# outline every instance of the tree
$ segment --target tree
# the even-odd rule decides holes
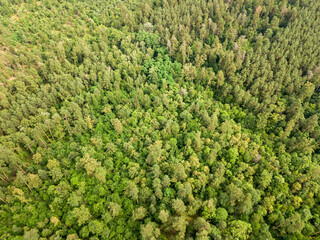
[[[101,163],[99,162],[95,159],[90,156],[90,154],[86,153],[80,160],[79,162],[83,165],[88,175],[93,175],[100,181],[104,183],[105,181],[106,183],[106,174],[107,172],[105,168],[101,167]]]
[[[36,229],[31,229],[31,230],[26,232],[24,235],[24,239],[29,240],[38,240],[39,238],[38,230]]]
[[[139,220],[143,219],[146,215],[147,214],[147,210],[145,208],[141,206],[142,207],[136,208],[138,209],[133,210],[132,215],[132,219],[135,220]]]
[[[312,132],[314,129],[318,124],[318,116],[316,115],[314,115],[310,117],[304,121],[303,126],[302,132],[303,132],[307,131]]]
[[[118,134],[122,134],[123,130],[122,124],[121,123],[119,119],[115,118],[116,119],[112,119],[111,122],[114,128]]]
[[[29,172],[28,177],[28,183],[31,188],[39,188],[42,184],[43,183],[41,179],[40,179],[38,175],[34,174],[30,174]]]
[[[218,221],[226,221],[228,217],[228,213],[226,209],[220,207],[216,209],[215,215],[215,219]]]
[[[174,210],[175,210],[178,215],[182,215],[185,212],[186,208],[183,201],[180,199],[175,199],[174,201],[173,199],[172,206]]]
[[[94,175],[95,175],[96,178],[103,183],[107,182],[106,181],[106,178],[107,170],[103,167],[100,166],[98,167],[97,168]]]
[[[168,221],[170,214],[170,212],[166,210],[160,210],[158,218],[159,218],[162,223],[164,223]]]
[[[173,171],[174,171],[174,174],[173,174],[176,179],[179,180],[184,180],[187,176],[186,172],[185,174],[185,169],[183,165],[181,163],[177,163],[179,164],[176,164]]]
[[[91,220],[88,225],[89,231],[93,234],[98,235],[98,236],[102,234],[104,227],[103,223],[97,220]]]
[[[217,88],[219,88],[219,87],[224,85],[225,78],[223,72],[220,70],[217,75]]]
[[[135,183],[131,181],[129,181],[126,188],[125,194],[129,197],[130,197],[134,200],[138,201],[138,198],[139,190]]]
[[[320,62],[320,34],[319,1],[296,0],[288,1],[226,1],[220,0],[178,1],[174,0],[154,1],[92,1],[40,1],[2,0],[0,6],[1,17],[0,80],[0,217],[0,239],[159,239],[310,239],[319,236],[320,218],[319,214],[320,142],[319,112]]]
[[[291,233],[295,233],[299,232],[303,229],[305,225],[301,218],[301,215],[298,213],[296,213],[288,219],[286,220],[285,225],[286,229],[289,234]]]
[[[162,153],[163,151],[161,147],[161,143],[159,142],[155,143],[150,149],[150,151],[147,158],[146,157],[146,162],[149,164],[155,164],[160,162]]]
[[[160,235],[160,230],[161,229],[157,228],[157,224],[153,222],[150,222],[146,224],[141,226],[141,235],[142,239],[147,240],[153,240],[158,239],[158,238]]]
[[[112,202],[111,201],[108,205],[109,210],[112,216],[113,217],[114,217],[118,216],[121,210],[121,206],[119,204]]]
[[[37,153],[33,155],[33,161],[38,164],[41,163],[42,159],[42,157],[40,153]]]
[[[76,233],[72,234],[70,234],[67,236],[67,240],[79,240],[80,239]]]
[[[234,184],[232,183],[227,186],[227,193],[229,197],[230,205],[232,206],[236,205],[236,202],[241,202],[243,201],[245,196],[244,195],[243,190]]]
[[[88,209],[83,205],[82,205],[78,208],[74,208],[71,212],[71,216],[76,218],[77,220],[78,225],[81,226],[85,224],[91,217],[91,215]]]
[[[194,226],[197,232],[207,231],[206,232],[208,233],[210,230],[210,225],[204,218],[198,217],[194,222]]]
[[[230,233],[232,237],[236,239],[236,238],[243,239],[248,239],[252,230],[251,226],[249,223],[239,220],[235,220],[230,223]]]
[[[172,225],[171,234],[175,235],[177,239],[184,239],[185,237],[186,228],[188,224],[188,222],[183,215],[179,217],[174,217],[172,220]]]

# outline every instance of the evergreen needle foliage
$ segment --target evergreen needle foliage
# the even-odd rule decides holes
[[[310,0],[107,0],[0,0],[0,239],[55,240],[59,239],[170,240],[186,239],[205,240],[265,240],[282,239],[299,240],[316,239],[320,237],[320,24],[320,1]]]

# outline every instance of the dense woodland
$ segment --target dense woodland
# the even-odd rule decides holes
[[[296,240],[317,239],[320,233],[320,1],[309,0],[101,0],[0,0],[0,239],[53,240],[100,239],[187,240],[261,240],[284,239]]]

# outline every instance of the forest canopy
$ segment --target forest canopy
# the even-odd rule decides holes
[[[0,238],[19,240],[87,239],[200,240],[271,240],[282,239],[299,240],[316,239],[320,237],[320,24],[320,1],[308,0],[99,0],[39,0],[0,0]]]

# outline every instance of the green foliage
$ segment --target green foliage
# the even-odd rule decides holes
[[[136,34],[136,40],[139,42],[144,42],[146,45],[146,47],[149,47],[154,48],[152,47],[158,48],[160,47],[159,40],[159,36],[157,34],[149,32],[143,31],[141,31]]]
[[[159,83],[163,85],[164,81],[169,84],[171,84],[175,83],[178,79],[181,73],[181,64],[178,62],[172,62],[172,61],[168,55],[167,54],[162,57],[158,57],[157,59],[150,59],[149,61],[145,62],[142,69],[148,78],[148,80],[152,83],[157,84]]]
[[[0,239],[240,239],[261,240],[284,239],[317,239],[320,231],[319,189],[320,181],[320,124],[320,47],[320,5],[319,1],[221,1],[217,0],[173,1],[134,0],[130,1],[77,1],[37,1],[5,0],[0,2],[0,214]]]

